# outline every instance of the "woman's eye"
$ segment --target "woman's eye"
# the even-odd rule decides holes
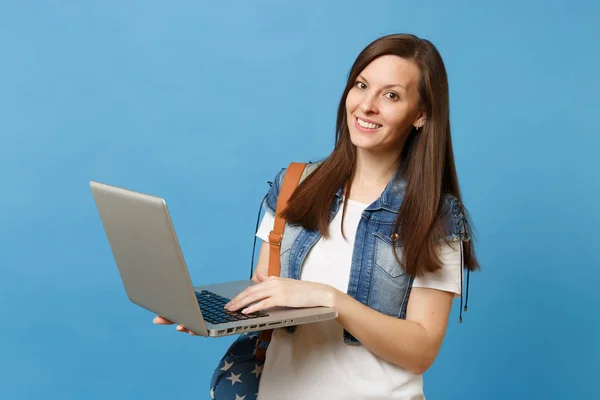
[[[386,97],[387,97],[392,100],[396,100],[400,98],[399,97],[396,93],[391,92],[387,92],[389,93],[386,93]]]
[[[360,89],[362,89],[366,88],[366,85],[362,82],[358,81],[355,86]]]

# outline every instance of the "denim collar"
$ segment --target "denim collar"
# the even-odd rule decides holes
[[[380,197],[368,206],[365,210],[368,211],[373,211],[381,209],[385,209],[395,213],[399,212],[400,207],[403,200],[406,188],[406,181],[404,175],[400,170],[396,170],[388,182]],[[339,204],[343,196],[343,191],[341,187],[339,187],[335,195],[337,198]]]

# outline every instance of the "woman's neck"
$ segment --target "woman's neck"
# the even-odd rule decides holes
[[[397,154],[376,154],[357,149],[356,169],[352,183],[350,199],[363,203],[371,203],[379,197],[396,170],[398,166],[399,159]]]

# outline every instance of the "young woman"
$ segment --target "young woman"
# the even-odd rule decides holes
[[[233,298],[225,308],[253,312],[276,306],[300,307],[327,306],[337,310],[340,316],[335,320],[275,330],[268,348],[260,383],[258,399],[424,399],[422,374],[434,363],[444,337],[453,299],[462,295],[463,267],[471,271],[479,268],[475,255],[457,180],[450,134],[448,85],[445,67],[438,51],[429,41],[410,35],[387,35],[368,45],[360,54],[352,67],[338,110],[335,149],[325,160],[307,167],[310,171],[291,197],[284,215],[287,221],[281,252],[281,277],[267,277],[269,248],[268,235],[273,225],[276,202],[286,169],[280,171],[266,198],[266,211],[257,234],[263,241],[254,278],[258,283]],[[168,322],[157,317],[156,323]]]

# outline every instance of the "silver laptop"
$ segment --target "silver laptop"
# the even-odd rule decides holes
[[[130,301],[156,314],[182,325],[200,335],[214,337],[308,323],[333,319],[337,317],[337,311],[327,307],[294,308],[278,307],[249,315],[224,310],[224,304],[248,287],[255,284],[252,280],[241,280],[193,287],[165,201],[161,198],[97,182],[90,181],[91,190],[112,252],[128,297]]]

